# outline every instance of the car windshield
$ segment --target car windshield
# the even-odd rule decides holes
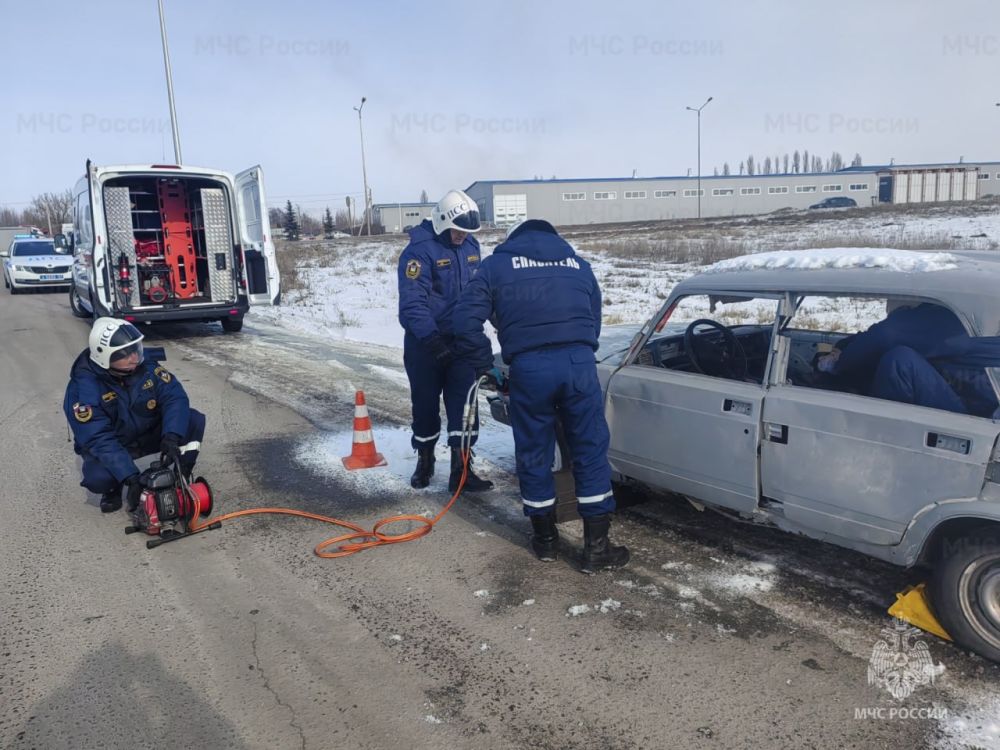
[[[12,256],[18,257],[61,254],[56,249],[52,241],[32,241],[28,242],[18,242],[13,246]]]

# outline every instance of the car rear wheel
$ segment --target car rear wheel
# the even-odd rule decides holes
[[[243,326],[243,316],[237,317],[223,318],[220,320],[223,330],[227,332],[239,332]]]
[[[936,615],[945,629],[959,645],[969,649],[990,660],[1000,662],[1000,534],[964,537],[945,541],[940,560],[936,566],[931,581],[931,600]]]
[[[92,314],[82,307],[78,292],[74,284],[70,287],[69,294],[69,302],[72,314],[76,317],[81,318],[90,318]]]

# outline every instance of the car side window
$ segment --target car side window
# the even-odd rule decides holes
[[[765,375],[771,347],[770,342],[777,309],[777,299],[728,294],[689,295],[678,300],[665,327],[648,341],[633,363],[641,367],[656,367],[717,378],[762,383]]]
[[[945,306],[916,298],[830,296],[803,296],[792,319],[780,334],[788,340],[788,365],[783,380],[790,385],[836,391],[989,418],[999,412],[995,388],[981,363],[993,356],[991,341],[970,336],[960,318]]]

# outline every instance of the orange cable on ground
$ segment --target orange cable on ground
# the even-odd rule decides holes
[[[468,469],[468,452],[463,452],[463,471],[459,486],[446,505],[431,519],[418,515],[405,514],[388,517],[376,522],[370,532],[350,522],[327,516],[288,508],[257,508],[231,512],[199,523],[200,501],[195,493],[191,493],[195,513],[188,525],[188,531],[192,533],[221,522],[247,516],[262,514],[290,515],[306,518],[351,529],[350,533],[330,538],[317,544],[314,549],[315,556],[331,559],[348,556],[367,549],[385,545],[413,541],[430,533],[433,528],[450,509],[464,488]],[[403,534],[385,534],[379,530],[386,526],[401,521],[419,522],[424,525]],[[367,539],[368,541],[348,542],[353,539]],[[336,545],[334,552],[325,550]]]

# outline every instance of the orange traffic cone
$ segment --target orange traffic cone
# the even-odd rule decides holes
[[[385,458],[380,454],[376,452],[371,423],[367,408],[363,391],[359,390],[356,394],[353,443],[351,455],[341,459],[348,470],[364,469],[387,465]]]

